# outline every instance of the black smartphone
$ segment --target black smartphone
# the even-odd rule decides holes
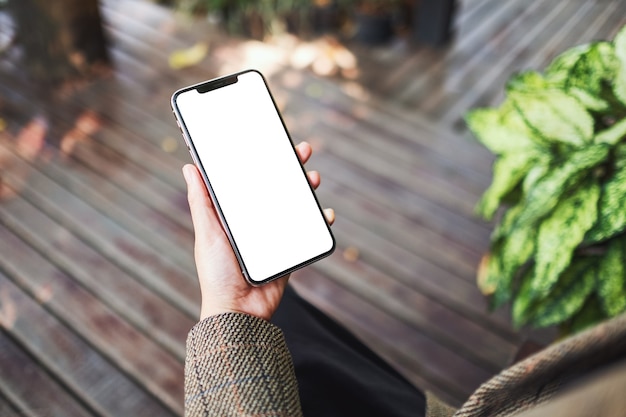
[[[193,160],[202,174],[207,188],[246,280],[253,285],[260,285],[285,275],[331,254],[335,247],[335,240],[303,167],[278,109],[262,74],[255,70],[248,70],[180,89],[173,94],[171,104]]]

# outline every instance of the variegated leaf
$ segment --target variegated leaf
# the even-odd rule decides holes
[[[531,284],[534,278],[534,272],[533,268],[528,268],[522,277],[520,287],[515,295],[512,306],[512,319],[514,327],[520,327],[528,323],[530,317],[531,317],[533,308],[537,301],[531,296]]]
[[[620,62],[620,67],[613,83],[613,89],[615,96],[619,99],[622,104],[626,106],[626,26],[624,26],[616,36],[614,39],[614,47],[616,56]]]
[[[530,168],[536,163],[537,159],[532,153],[523,153],[508,153],[499,157],[494,164],[493,173],[493,180],[489,188],[486,190],[477,206],[477,213],[487,220],[491,219],[500,204],[503,197],[510,192],[520,183],[527,173]]]
[[[614,174],[602,187],[601,196],[599,202],[599,211],[598,218],[592,229],[590,229],[585,239],[588,243],[599,242],[608,239],[622,232],[626,229],[626,210],[625,206],[626,198],[626,166],[621,166]]]
[[[611,240],[605,255],[599,264],[598,275],[598,291],[603,309],[608,316],[612,317],[626,310],[626,241],[624,237]]]
[[[588,175],[588,171],[602,162],[608,157],[608,147],[604,145],[596,145],[587,147],[572,153],[564,163],[547,170],[544,176],[537,180],[529,187],[525,182],[524,187],[528,188],[525,196],[526,206],[523,213],[519,217],[518,221],[522,223],[533,223],[540,219],[554,209],[561,199],[563,194],[571,188],[572,184],[576,184],[583,178]]]
[[[476,109],[468,113],[466,120],[469,128],[479,141],[492,152],[498,155],[506,153],[521,152],[525,152],[529,149],[533,149],[536,145],[532,138],[532,133],[524,124],[517,114],[509,111],[504,106],[500,109]]]
[[[597,134],[594,139],[594,143],[604,143],[608,144],[613,145],[623,140],[626,136],[626,118],[623,119],[614,124],[610,127]]]
[[[526,71],[521,73],[515,74],[508,80],[506,87],[507,92],[518,91],[525,92],[542,91],[548,88],[558,88],[559,86],[549,82],[543,75],[536,71]]]
[[[492,304],[495,308],[509,301],[511,296],[515,279],[521,269],[535,255],[537,229],[534,227],[518,227],[510,232],[508,236],[502,242],[501,249],[492,255],[492,262],[497,263],[497,270],[500,275],[497,288],[493,294]]]
[[[565,81],[564,87],[568,90],[573,87],[585,90],[596,96],[600,96],[605,82],[613,80],[620,66],[612,43],[608,42],[594,42],[586,52],[581,55],[575,64],[571,68],[570,75]]]
[[[602,310],[600,303],[596,296],[592,294],[586,301],[581,310],[576,313],[567,324],[565,329],[568,334],[576,333],[585,329],[603,320],[606,316]]]
[[[597,218],[597,205],[600,193],[600,188],[596,180],[591,179],[560,201],[551,214],[542,222],[537,235],[537,246],[534,277],[531,284],[531,295],[537,298],[545,297],[558,281],[560,275],[570,263],[574,249],[581,243],[585,234],[593,225]]]
[[[562,91],[555,90],[532,93],[531,94],[515,91],[511,92],[508,97],[528,126],[536,135],[551,143],[562,143],[574,146],[581,146],[591,141],[593,135],[594,121],[592,117],[578,100]]]
[[[491,242],[496,242],[501,240],[509,235],[519,220],[519,218],[524,212],[525,204],[521,202],[509,208],[508,209],[502,219],[498,224],[494,230],[491,237]]]
[[[610,110],[611,106],[610,102],[596,95],[589,92],[584,89],[577,87],[571,87],[566,91],[572,96],[578,100],[584,107],[592,111],[599,112],[605,112]]]
[[[546,77],[553,83],[563,85],[570,76],[571,70],[581,57],[583,55],[591,48],[592,44],[584,44],[569,49],[557,56],[545,70]]]
[[[572,263],[570,267],[565,270],[558,282],[551,292],[549,296],[537,304],[532,316],[529,321],[536,327],[545,327],[562,323],[573,317],[576,313],[580,311],[587,299],[593,291],[597,272],[594,260],[584,259]]]

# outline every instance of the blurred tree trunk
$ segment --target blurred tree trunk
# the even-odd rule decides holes
[[[8,4],[9,10],[15,20],[17,30],[15,42],[23,51],[21,69],[34,81],[39,83],[56,84],[73,79],[94,75],[98,67],[108,63],[107,49],[97,0],[9,0]]]

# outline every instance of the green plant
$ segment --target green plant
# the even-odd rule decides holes
[[[182,11],[194,14],[216,13],[222,15],[225,24],[229,31],[235,33],[246,32],[244,25],[260,26],[252,30],[263,32],[255,34],[259,36],[276,31],[275,27],[284,25],[282,21],[288,14],[302,14],[309,9],[312,0],[176,0],[177,6]]]
[[[477,212],[488,220],[498,213],[498,221],[492,235],[490,251],[483,259],[478,274],[478,284],[483,293],[490,296],[492,309],[511,301],[513,322],[518,326],[529,324],[536,327],[559,325],[565,334],[577,331],[606,317],[614,316],[626,310],[626,26],[618,34],[612,42],[604,41],[578,46],[558,56],[543,72],[528,71],[512,76],[506,87],[506,98],[499,108],[474,109],[466,117],[469,128],[483,145],[496,155],[493,180],[477,206]]]

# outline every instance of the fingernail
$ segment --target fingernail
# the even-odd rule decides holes
[[[185,179],[185,181],[189,184],[192,180],[192,174],[191,169],[194,168],[190,165],[184,165],[182,171],[183,171],[183,175]]]
[[[332,222],[335,218],[335,213],[334,209],[330,208],[325,208],[324,211],[326,218],[329,222]]]

